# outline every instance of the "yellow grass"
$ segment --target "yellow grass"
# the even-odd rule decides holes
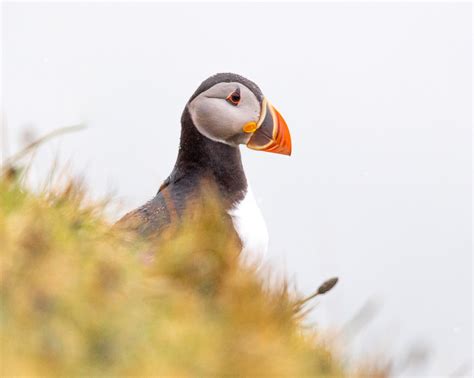
[[[171,230],[159,240],[145,241],[132,234],[114,229],[105,220],[99,207],[85,204],[83,191],[71,184],[60,193],[34,194],[22,188],[13,174],[0,180],[0,334],[1,356],[0,372],[2,376],[222,376],[227,375],[250,376],[346,376],[341,362],[315,332],[301,326],[301,318],[295,314],[295,308],[302,298],[290,293],[285,282],[268,284],[250,267],[239,263],[239,247],[232,233],[220,219],[217,201],[211,200],[192,209],[181,228]]]

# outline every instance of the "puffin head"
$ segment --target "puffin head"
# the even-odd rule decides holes
[[[280,114],[263,95],[258,86],[251,81],[239,75],[230,73],[221,73],[210,77],[202,83],[187,103],[187,109],[196,128],[202,135],[214,141],[223,143],[233,146],[244,144],[251,149],[291,155],[291,137],[286,123]]]

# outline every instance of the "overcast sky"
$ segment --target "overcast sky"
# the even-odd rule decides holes
[[[98,196],[114,189],[124,212],[150,199],[169,173],[176,158],[180,126],[179,121],[184,105],[201,81],[215,72],[232,71],[254,80],[287,121],[292,134],[294,154],[291,158],[242,149],[245,170],[265,217],[270,234],[269,260],[285,269],[306,294],[328,277],[339,275],[341,283],[316,307],[313,317],[321,326],[341,328],[369,301],[378,309],[371,323],[347,342],[362,357],[375,352],[400,358],[413,343],[427,344],[432,352],[429,365],[411,373],[448,375],[471,360],[472,274],[471,245],[471,4],[343,3],[285,4],[178,4],[3,3],[3,116],[8,128],[7,146],[12,153],[20,146],[22,131],[34,129],[40,135],[59,127],[85,122],[88,130],[56,140],[40,150],[32,173],[41,178],[48,170],[55,154],[72,161],[74,173],[85,175],[90,188]]]

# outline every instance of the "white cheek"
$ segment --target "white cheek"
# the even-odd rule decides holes
[[[201,134],[210,139],[217,142],[228,144],[223,138],[225,137],[217,132],[218,122],[218,118],[217,116],[220,112],[218,107],[214,106],[210,106],[206,104],[202,104],[200,100],[198,99],[191,103],[188,107],[192,120],[195,126]]]
[[[241,86],[241,94],[242,100],[238,106],[233,106],[226,101],[225,96],[239,84],[233,83],[220,83],[207,91],[200,94],[187,106],[194,124],[200,133],[209,139],[219,142],[234,146],[244,142],[246,135],[243,131],[243,127],[249,122],[257,122],[260,114],[260,105],[254,94],[247,88]]]

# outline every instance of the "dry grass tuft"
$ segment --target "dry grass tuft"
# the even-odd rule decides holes
[[[239,243],[222,218],[218,202],[211,199],[192,208],[181,227],[170,230],[156,241],[145,241],[132,234],[110,227],[98,207],[87,204],[85,190],[72,182],[59,191],[33,194],[21,187],[17,173],[7,170],[0,181],[0,300],[0,343],[3,347],[0,374],[4,376],[210,376],[236,375],[243,376],[346,376],[341,362],[315,332],[301,326],[300,310],[309,298],[301,299],[289,290],[286,282],[269,285],[250,266],[239,263]],[[322,285],[315,295],[323,294],[336,284],[334,280]]]

